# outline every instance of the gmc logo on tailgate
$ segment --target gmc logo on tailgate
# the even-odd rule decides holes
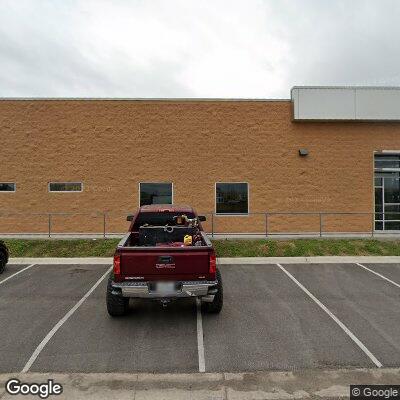
[[[157,269],[175,269],[175,264],[172,256],[160,256],[157,263],[155,265]]]
[[[156,266],[156,268],[161,269],[175,269],[175,264],[173,263],[158,263],[154,266]]]

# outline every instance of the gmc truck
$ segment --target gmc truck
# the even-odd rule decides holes
[[[223,291],[221,275],[216,265],[216,255],[211,242],[203,230],[201,223],[207,219],[203,216],[198,216],[194,209],[188,206],[162,205],[147,205],[139,208],[135,214],[127,216],[127,220],[131,222],[128,234],[120,241],[114,254],[113,269],[108,281],[106,301],[108,313],[113,317],[125,315],[128,311],[130,298],[135,299],[139,298],[159,301],[164,307],[173,300],[183,298],[200,298],[203,310],[210,313],[219,313],[223,305]]]

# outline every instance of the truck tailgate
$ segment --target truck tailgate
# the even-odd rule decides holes
[[[144,250],[135,250],[131,251],[126,249],[120,253],[121,257],[121,274],[125,276],[150,276],[148,275],[167,276],[182,275],[193,275],[195,276],[208,274],[209,268],[209,255],[212,249],[204,248],[186,250],[182,249],[148,249]]]

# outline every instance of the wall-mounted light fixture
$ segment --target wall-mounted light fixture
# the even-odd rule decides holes
[[[303,156],[307,156],[309,153],[307,149],[299,149],[299,155],[303,157]]]

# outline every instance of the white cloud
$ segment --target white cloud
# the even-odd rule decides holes
[[[248,0],[244,1],[228,0],[199,1],[189,0],[81,0],[17,0],[3,0],[0,4],[0,96],[9,96],[204,97],[288,97],[291,86],[298,84],[400,84],[400,56],[397,43],[400,31],[397,21],[400,5],[396,0],[286,0],[276,1]]]

